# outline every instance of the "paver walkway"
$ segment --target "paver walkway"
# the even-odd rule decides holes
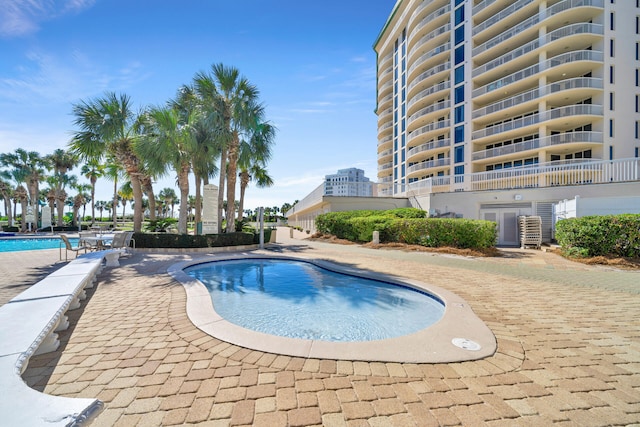
[[[289,239],[279,235],[279,243],[264,252],[310,256],[367,269],[409,277],[449,289],[466,299],[497,336],[498,353],[482,361],[430,365],[303,359],[248,350],[215,339],[194,328],[185,314],[185,291],[165,273],[168,265],[204,254],[163,255],[138,253],[117,269],[106,269],[81,309],[70,312],[71,328],[61,334],[61,350],[33,358],[24,376],[33,387],[55,395],[97,397],[105,402],[105,409],[91,426],[175,425],[179,424],[284,426],[321,425],[331,426],[546,425],[600,426],[640,424],[640,273],[575,264],[549,253],[513,250],[505,258],[483,259],[371,249]],[[8,281],[0,277],[0,288]]]

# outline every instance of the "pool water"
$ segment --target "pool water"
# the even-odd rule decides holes
[[[10,252],[49,249],[58,249],[63,242],[59,237],[52,237],[50,238],[4,238],[0,239],[0,252]],[[78,245],[78,239],[71,238],[70,241],[73,246]]]
[[[444,304],[436,297],[409,287],[333,272],[303,261],[268,259],[247,259],[205,263],[186,268],[185,273],[201,281],[210,292],[215,311],[229,322],[256,331],[285,337],[340,342],[367,341],[384,339],[406,335],[419,331],[437,322],[444,315]]]

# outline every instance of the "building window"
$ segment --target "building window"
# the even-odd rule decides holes
[[[464,125],[461,125],[454,128],[454,141],[455,143],[459,143],[464,142]]]
[[[455,49],[454,54],[455,61],[455,65],[457,65],[463,62],[464,62],[464,46],[459,46],[459,47]]]
[[[640,99],[640,98],[637,94],[635,97],[635,111],[636,113],[640,112],[639,107],[640,109],[640,103],[639,105]]]
[[[464,165],[460,165],[462,166],[455,166],[454,170],[454,174],[456,175],[460,175],[464,174]]]
[[[610,42],[610,57],[612,57],[612,59],[615,55],[615,43],[614,39],[611,39]]]
[[[610,107],[610,111],[613,111],[615,106],[615,97],[613,92],[610,92],[609,101]]]
[[[636,34],[640,34],[640,18],[638,17],[637,16],[635,21],[636,23]]]
[[[455,23],[454,25],[456,26],[460,24],[464,21],[464,7],[460,7],[455,10]]]
[[[463,85],[456,87],[454,90],[454,103],[457,104],[463,102],[464,102],[464,85]]]
[[[613,146],[609,146],[609,160],[613,160]]]
[[[456,85],[463,82],[464,80],[464,65],[462,65],[456,68],[455,69],[454,75],[455,80],[454,84],[456,84]]]
[[[455,0],[455,6],[457,6],[464,2],[464,0]],[[640,1],[640,0],[637,0],[639,1]]]
[[[636,42],[635,47],[635,58],[636,60],[640,60],[640,44]]]
[[[455,163],[459,163],[464,162],[464,145],[460,145],[455,148],[454,157],[454,161]]]
[[[638,147],[635,147],[635,156],[636,158],[640,157],[639,155],[639,151],[640,151]]]
[[[456,124],[463,122],[464,122],[464,106],[459,106],[454,109],[454,120]]]
[[[611,119],[609,121],[609,137],[614,137],[614,121],[615,120]]]
[[[615,30],[615,16],[614,12],[611,12],[610,15],[610,30],[613,31]]]
[[[639,124],[637,120],[635,123],[635,139],[638,139],[639,135]]]
[[[458,45],[464,41],[464,33],[465,27],[466,26],[462,25],[454,30],[454,45]]]
[[[614,84],[615,80],[615,72],[614,67],[612,64],[610,67],[610,83],[613,84]]]

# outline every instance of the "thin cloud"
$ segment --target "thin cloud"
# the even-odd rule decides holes
[[[74,100],[109,89],[125,89],[147,78],[149,74],[144,71],[142,65],[137,61],[127,64],[116,70],[105,70],[94,64],[88,56],[78,51],[72,52],[69,57],[61,58],[51,54],[31,50],[26,56],[28,63],[19,68],[20,73],[16,77],[8,78],[0,77],[0,97],[15,102],[21,103],[27,101],[38,104],[50,101],[65,101]]]
[[[40,28],[40,23],[55,19],[61,16],[71,13],[76,13],[92,6],[96,0],[68,0],[64,1],[48,0],[0,0],[0,37],[18,37],[23,36],[37,32]]]

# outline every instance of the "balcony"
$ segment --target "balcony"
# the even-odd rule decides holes
[[[381,137],[390,132],[392,132],[391,131],[393,127],[393,123],[394,122],[390,121],[381,126],[379,126],[378,131],[379,140],[381,140]]]
[[[427,61],[438,56],[439,55],[450,51],[451,45],[449,42],[443,44],[420,56],[411,66],[408,71],[409,80],[413,79],[412,78],[411,74],[419,70],[422,64]]]
[[[448,110],[450,108],[451,104],[450,100],[445,100],[445,101],[432,104],[424,108],[409,116],[407,123],[407,127],[410,132],[412,127],[417,127],[434,118],[439,111],[447,109]]]
[[[597,159],[565,162],[551,162],[537,165],[460,175],[465,183],[469,183],[468,191],[502,190],[520,188],[540,188],[567,185],[585,185],[605,183],[631,182],[640,180],[640,158],[629,158],[610,161]],[[424,194],[440,192],[450,192],[454,190],[450,182],[443,182],[436,189],[435,182],[438,179],[451,177],[434,177],[410,183],[407,190],[415,194]]]
[[[412,106],[418,102],[423,100],[425,98],[443,91],[447,91],[450,89],[451,85],[450,81],[446,81],[430,87],[420,92],[410,99],[408,104],[408,108],[411,109]],[[408,113],[411,114],[411,112]]]
[[[379,96],[381,96],[385,94],[393,89],[393,81],[390,81],[380,86],[378,92]]]
[[[378,123],[380,124],[387,121],[391,120],[391,116],[393,112],[393,108],[391,107],[379,113],[378,114]]]
[[[389,135],[385,137],[378,140],[378,149],[387,145],[391,146],[391,144],[393,140],[393,135]]]
[[[521,153],[531,150],[538,150],[542,148],[565,144],[603,144],[603,138],[602,132],[589,131],[587,132],[570,132],[558,134],[504,146],[475,152],[472,155],[472,160],[477,161],[489,159],[494,159],[498,157]]]
[[[486,120],[491,120],[491,115],[506,109],[517,107],[521,107],[526,108],[526,104],[535,102],[537,104],[539,98],[575,89],[603,89],[603,80],[600,78],[577,77],[579,78],[568,79],[549,84],[541,88],[537,88],[514,96],[473,111],[472,115],[473,119],[482,118]],[[580,97],[584,98],[584,94],[581,90]]]
[[[540,64],[536,64],[485,85],[474,90],[472,94],[474,100],[482,96],[498,89],[502,89],[506,90],[509,85],[517,83],[523,84],[526,79],[532,78],[545,71],[556,70],[556,68],[561,67],[566,65],[568,68],[581,70],[583,72],[588,70],[585,66],[581,64],[585,61],[597,63],[602,63],[604,59],[603,52],[587,50],[582,50],[564,53],[551,58]]]
[[[430,14],[421,20],[409,33],[407,44],[407,48],[410,50],[413,49],[413,44],[418,41],[417,37],[422,33],[426,33],[432,25],[433,27],[437,26],[437,25],[445,22],[446,16],[451,10],[450,4],[448,4]],[[437,18],[443,17],[444,18],[441,20]]]
[[[409,83],[408,90],[408,95],[410,99],[412,95],[411,93],[414,88],[424,82],[425,84],[430,78],[438,75],[451,69],[451,62],[446,62],[437,65],[422,73]]]
[[[408,150],[407,155],[407,160],[411,162],[412,158],[422,153],[425,153],[425,155],[433,150],[436,150],[441,148],[450,147],[452,141],[448,138],[431,141],[412,148]]]
[[[422,171],[435,168],[441,168],[445,166],[449,166],[451,162],[450,163],[450,158],[446,158],[436,159],[435,160],[427,161],[412,165],[407,168],[407,175],[415,172]]]
[[[472,73],[474,78],[490,71],[498,68],[514,60],[524,56],[530,54],[540,47],[544,47],[558,40],[580,35],[579,42],[585,44],[585,36],[589,35],[600,36],[604,35],[604,28],[602,25],[587,23],[578,23],[560,28],[549,33],[544,37],[541,44],[539,39],[534,40],[511,51],[474,69]]]
[[[444,34],[448,35],[451,29],[450,23],[447,23],[424,36],[413,46],[409,52],[408,57],[408,63],[413,63],[413,57],[418,54],[420,54],[420,47],[424,46],[427,43],[434,40],[438,37]],[[427,51],[427,48],[423,49]]]
[[[387,149],[385,150],[384,150],[379,153],[378,154],[378,160],[381,160],[392,155],[393,153],[393,149]]]
[[[492,16],[486,20],[474,26],[473,31],[473,35],[474,37],[491,26],[504,19],[508,17],[517,11],[534,2],[534,0],[520,0],[503,9],[498,13]],[[474,15],[475,17],[475,10]]]
[[[387,104],[391,102],[393,98],[393,94],[389,94],[379,101],[378,106],[379,109],[384,108]]]
[[[389,163],[380,164],[378,167],[378,171],[379,173],[393,168],[393,162],[387,162]]]
[[[517,119],[505,122],[500,124],[475,131],[472,134],[473,141],[486,137],[520,129],[545,122],[551,122],[555,120],[569,123],[582,116],[593,116],[602,117],[603,113],[603,109],[602,105],[583,104],[560,107]]]
[[[384,83],[392,78],[393,74],[393,66],[391,66],[386,69],[383,72],[379,73],[378,79],[378,83],[379,85]]]
[[[407,140],[407,144],[410,145],[412,141],[416,138],[420,136],[427,137],[431,134],[434,134],[430,136],[435,136],[439,134],[442,134],[441,130],[450,128],[450,120],[446,119],[447,120],[441,120],[431,123],[416,130],[410,133]]]
[[[385,64],[393,58],[393,52],[391,52],[378,61],[378,66],[379,68],[383,68],[383,67],[387,65]],[[391,62],[390,66],[393,67],[393,65]]]

